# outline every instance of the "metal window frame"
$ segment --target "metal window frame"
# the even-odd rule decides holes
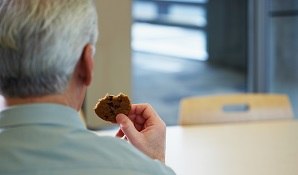
[[[249,26],[248,33],[248,92],[270,92],[270,86],[272,79],[273,64],[269,54],[269,37],[270,15],[269,17],[270,9],[270,0],[250,0],[248,6],[249,10],[248,11],[248,28]]]

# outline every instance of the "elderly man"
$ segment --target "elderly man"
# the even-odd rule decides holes
[[[129,115],[119,114],[116,118],[120,128],[117,136],[125,136],[128,141],[111,137],[100,137],[85,128],[77,112],[81,107],[86,91],[92,80],[94,47],[97,39],[97,15],[93,0],[0,0],[0,94],[4,96],[6,107],[0,114],[0,174],[7,175],[14,174],[27,175],[40,174],[44,175],[51,174],[75,175],[92,174],[115,175],[123,174],[132,175],[169,175],[175,173],[164,164],[165,154],[165,125],[149,104],[133,104]]]

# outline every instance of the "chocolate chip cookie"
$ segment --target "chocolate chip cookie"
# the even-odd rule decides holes
[[[116,123],[116,118],[117,114],[121,113],[127,115],[128,115],[131,109],[131,105],[130,100],[128,96],[122,93],[120,93],[120,94],[116,96],[107,94],[104,98],[99,99],[94,109],[97,116],[106,121],[113,122],[111,123]]]

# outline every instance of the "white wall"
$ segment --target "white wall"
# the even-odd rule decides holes
[[[93,108],[98,99],[106,95],[107,93],[116,95],[120,92],[126,93],[127,95],[131,95],[131,49],[130,44],[131,39],[130,35],[131,31],[131,0],[95,0],[99,15],[99,31],[100,29],[99,40],[97,46],[97,52],[95,58],[95,69],[93,82],[87,93],[84,110],[85,110],[86,122],[88,128],[95,129],[103,128],[107,126],[107,123],[98,118],[94,113]]]

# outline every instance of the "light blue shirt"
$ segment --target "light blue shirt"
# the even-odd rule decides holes
[[[81,121],[78,113],[71,108],[65,106],[53,104],[36,104],[28,105],[16,106],[6,109],[0,113],[0,175],[170,175],[175,174],[172,170],[159,161],[153,160],[142,153],[125,141],[112,137],[101,137],[86,129]]]

